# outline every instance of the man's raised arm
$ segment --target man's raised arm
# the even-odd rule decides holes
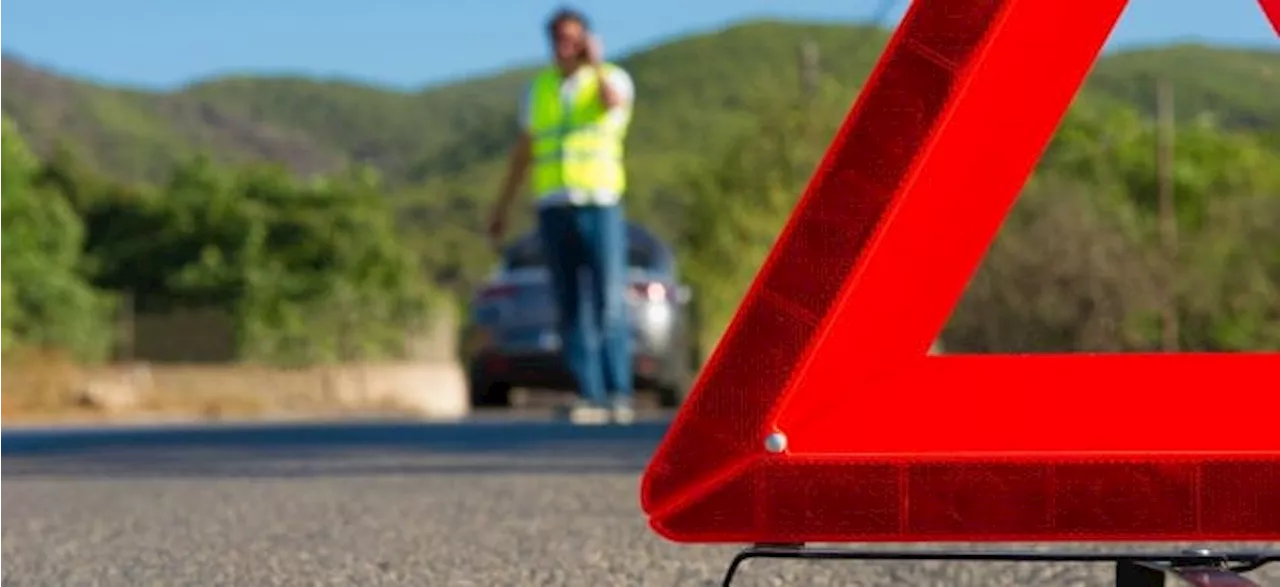
[[[588,62],[599,83],[600,98],[606,109],[612,109],[626,103],[630,98],[629,79],[618,79],[624,77],[612,75],[604,66],[603,53],[603,47],[600,38],[592,34],[587,41],[587,56]]]

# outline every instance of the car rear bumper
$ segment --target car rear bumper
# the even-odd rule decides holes
[[[482,352],[474,358],[471,365],[472,376],[491,384],[501,383],[516,387],[542,388],[557,390],[571,390],[576,385],[559,352],[531,352],[507,353],[496,351]],[[649,353],[639,353],[633,357],[633,372],[634,386],[638,389],[650,389],[664,385],[661,359]]]

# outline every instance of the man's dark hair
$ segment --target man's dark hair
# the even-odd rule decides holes
[[[589,21],[583,13],[571,8],[565,7],[557,10],[550,18],[547,23],[547,33],[549,37],[554,37],[558,29],[562,24],[570,22],[576,22],[582,26],[584,30],[590,30]]]

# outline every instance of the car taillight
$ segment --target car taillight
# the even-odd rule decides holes
[[[637,282],[631,284],[629,292],[633,298],[643,301],[660,301],[666,299],[668,293],[667,288],[663,283],[657,282]]]
[[[483,301],[488,301],[509,296],[513,294],[516,290],[515,286],[507,284],[495,284],[482,287],[477,294],[477,299]]]

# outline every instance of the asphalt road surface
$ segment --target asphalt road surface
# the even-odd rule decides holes
[[[3,527],[3,585],[52,587],[105,586],[407,585],[436,586],[697,586],[717,584],[734,548],[673,546],[650,533],[638,508],[638,476],[666,426],[659,418],[627,427],[575,427],[536,418],[489,417],[454,426],[380,422],[314,425],[228,426],[3,432],[3,506],[11,512]],[[749,562],[734,585],[1057,586],[1110,585],[1109,568],[1099,565],[932,563],[793,563]],[[1263,585],[1280,585],[1280,568],[1253,574]]]

